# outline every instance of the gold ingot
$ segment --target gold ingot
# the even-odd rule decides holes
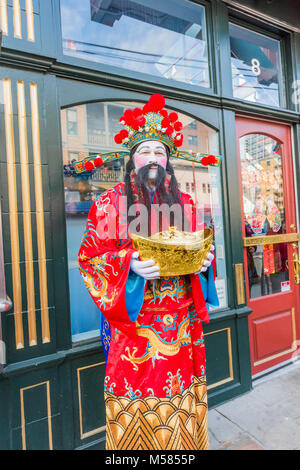
[[[176,227],[171,227],[166,231],[157,233],[147,238],[136,234],[130,234],[135,249],[139,251],[140,257],[142,261],[152,259],[160,268],[160,277],[184,275],[195,273],[200,271],[210,251],[213,240],[213,231],[207,228],[197,232],[185,232],[177,230]]]

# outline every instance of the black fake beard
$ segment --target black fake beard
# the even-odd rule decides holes
[[[168,161],[166,170],[161,165],[157,165],[157,172],[155,180],[151,179],[154,184],[158,203],[161,204],[165,203],[171,206],[176,203],[182,205],[182,213],[178,220],[174,220],[173,213],[171,213],[171,225],[177,226],[181,231],[183,227],[188,227],[189,225],[186,219],[179,193],[174,171],[169,161]],[[152,198],[151,198],[149,190],[149,173],[150,169],[153,164],[148,164],[141,168],[136,175],[135,182],[138,193],[138,202],[143,203],[146,207],[148,211],[149,221],[149,231],[143,236],[147,236],[151,235],[151,222],[150,218]],[[133,196],[130,176],[130,172],[135,169],[132,157],[128,162],[126,167],[125,182],[125,193],[127,197],[127,213],[129,214],[130,207],[135,204]],[[171,174],[170,184],[167,189],[165,184],[167,172]],[[136,215],[128,216],[128,223],[135,219]]]
[[[149,177],[150,169],[155,165],[151,164],[149,164],[140,168],[137,173],[137,177],[136,179],[137,185],[141,187],[141,189],[150,189],[149,186]],[[157,164],[157,171],[156,176],[153,180],[155,188],[159,188],[161,185],[165,183],[166,171],[161,165]]]

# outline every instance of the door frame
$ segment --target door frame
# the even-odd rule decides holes
[[[236,140],[239,175],[239,186],[241,209],[241,220],[243,221],[244,214],[242,190],[241,167],[239,139],[244,136],[255,133],[260,133],[275,139],[282,144],[282,155],[290,155],[290,158],[282,158],[283,180],[283,190],[285,206],[290,208],[286,213],[286,233],[295,233],[290,230],[291,223],[295,223],[299,233],[298,217],[296,176],[295,156],[293,150],[293,129],[290,124],[282,122],[266,120],[260,117],[259,118],[237,114],[236,117]],[[282,351],[277,354],[271,355],[260,361],[254,362],[254,358],[256,349],[256,344],[254,338],[254,333],[251,323],[255,313],[249,316],[249,331],[251,362],[251,367],[253,376],[258,376],[275,367],[279,367],[286,362],[290,362],[292,358],[287,356],[294,355],[297,351],[297,338],[300,338],[300,312],[296,310],[300,297],[300,286],[295,283],[293,272],[292,251],[292,243],[288,243],[288,257],[290,265],[290,278],[291,292],[294,296],[294,306],[291,311],[292,319],[293,341],[290,349]],[[247,302],[250,308],[255,308],[258,299],[250,299],[248,276],[247,269],[247,246],[243,247],[244,255],[245,279]],[[248,122],[249,126],[246,132],[238,127],[246,124]],[[279,136],[274,133],[274,127],[283,130]],[[245,229],[243,223],[241,225],[243,236],[245,238]],[[271,294],[273,300],[275,296],[278,298],[281,293]],[[259,298],[266,301],[269,295]],[[263,122],[264,124],[264,129],[258,129]],[[292,168],[289,164],[292,159]],[[299,253],[299,240],[297,252]],[[293,188],[288,192],[288,187]],[[263,364],[268,364],[266,368]],[[282,361],[279,359],[283,357]]]

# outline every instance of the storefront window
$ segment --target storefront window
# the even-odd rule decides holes
[[[234,97],[256,103],[266,104],[272,106],[280,107],[280,95],[282,83],[282,77],[280,57],[280,45],[279,41],[236,25],[230,23],[230,38],[233,91]]]
[[[241,167],[245,231],[246,237],[273,235],[286,233],[285,206],[284,199],[282,165],[282,151],[281,144],[270,137],[260,134],[251,134],[240,138]],[[255,298],[289,290],[289,275],[287,263],[288,258],[287,243],[276,243],[278,244],[259,245],[247,247],[247,259],[250,297]]]
[[[108,65],[167,79],[210,88],[205,11],[203,6],[194,4],[186,0],[163,2],[120,0],[61,0],[61,12],[63,52],[67,55]]]
[[[94,170],[92,174],[84,173],[79,176],[75,174],[73,163],[84,158],[89,155],[110,152],[121,148],[114,143],[114,135],[121,130],[119,119],[125,109],[138,107],[141,103],[127,102],[101,102],[81,105],[66,109],[61,112],[66,220],[71,316],[73,341],[79,341],[86,338],[90,338],[99,334],[99,313],[85,286],[78,269],[77,257],[89,210],[97,195],[114,186],[124,179],[124,161],[117,161],[106,164],[99,169]],[[204,167],[185,161],[171,159],[177,179],[180,183],[181,190],[189,193],[195,202],[200,217],[205,225],[214,227],[217,263],[217,286],[221,307],[227,306],[223,222],[222,213],[222,197],[220,179],[220,168]],[[185,144],[181,149],[189,151],[188,138],[190,131],[190,123],[195,121],[194,132],[198,142],[198,151],[205,153],[218,153],[218,135],[213,129],[179,112],[179,119],[183,124],[183,131]],[[70,110],[77,112],[78,134],[74,136],[68,134],[68,126],[67,115]],[[207,191],[208,186],[212,189]]]

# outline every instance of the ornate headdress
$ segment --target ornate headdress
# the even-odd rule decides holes
[[[79,162],[74,162],[74,165],[76,173],[82,173],[86,171],[92,171],[96,167],[100,167],[105,163],[124,157],[129,156],[130,152],[134,146],[148,140],[157,140],[165,144],[170,149],[170,158],[177,158],[199,163],[205,166],[219,166],[221,161],[221,156],[216,156],[208,154],[180,151],[179,149],[183,143],[183,135],[181,132],[183,125],[178,119],[178,114],[175,112],[169,112],[164,108],[165,104],[165,100],[163,96],[159,94],[155,94],[150,97],[148,102],[141,108],[127,109],[124,114],[120,119],[120,123],[125,127],[114,137],[115,142],[124,146],[128,151],[112,152],[100,155],[89,156]]]

